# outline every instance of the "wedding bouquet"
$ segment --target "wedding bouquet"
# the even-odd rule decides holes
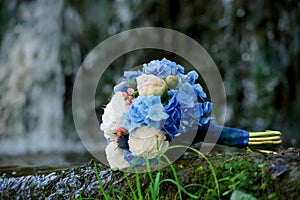
[[[149,159],[150,163],[157,163],[156,157],[160,154],[164,153],[172,140],[182,134],[188,134],[189,131],[207,127],[212,119],[210,115],[212,110],[212,103],[206,100],[207,96],[202,87],[197,81],[198,75],[195,71],[191,71],[185,74],[184,67],[164,58],[161,60],[154,60],[147,64],[143,65],[142,69],[131,71],[125,71],[122,79],[114,88],[114,93],[110,101],[105,107],[100,128],[108,142],[105,152],[111,168],[122,169],[128,167],[132,164],[136,166],[141,165],[145,165],[145,159]],[[248,132],[240,129],[228,129],[223,130],[220,139],[227,145],[233,144],[237,146],[234,142],[241,140],[248,145],[250,136]]]

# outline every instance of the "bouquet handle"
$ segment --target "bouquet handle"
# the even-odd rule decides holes
[[[250,132],[245,130],[216,125],[217,124],[207,124],[207,125],[199,128],[197,134],[193,143],[204,141],[206,134],[210,134],[210,137],[218,137],[217,144],[228,146],[243,148],[244,147],[248,147],[256,149],[262,148],[265,149],[271,149],[278,146],[281,142],[281,132],[277,131],[272,131],[268,130],[263,132]]]

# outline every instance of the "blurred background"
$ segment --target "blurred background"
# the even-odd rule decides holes
[[[283,134],[284,147],[295,146],[300,148],[300,57],[299,53],[300,39],[300,2],[296,0],[276,1],[245,1],[220,0],[204,1],[170,0],[151,0],[147,1],[135,0],[91,0],[87,1],[67,0],[25,0],[0,0],[0,164],[38,164],[69,161],[80,160],[82,152],[86,152],[77,135],[72,116],[72,89],[77,70],[87,54],[102,41],[119,32],[133,28],[151,26],[169,28],[184,33],[200,43],[208,52],[218,67],[223,78],[227,96],[227,116],[225,125],[255,131],[270,129],[280,130]],[[96,96],[96,110],[100,120],[103,106],[107,104],[114,84],[118,81],[125,67],[130,68],[155,59],[168,58],[185,65],[184,60],[168,52],[148,49],[129,53],[116,60],[106,71],[105,76],[101,79]]]

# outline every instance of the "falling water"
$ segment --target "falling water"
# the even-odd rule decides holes
[[[0,155],[9,154],[13,155],[40,152],[79,150],[83,148],[78,142],[76,132],[69,127],[72,123],[71,100],[72,86],[76,72],[83,58],[91,49],[111,35],[132,28],[146,26],[154,26],[170,28],[182,32],[195,39],[208,51],[222,73],[226,89],[228,106],[228,125],[251,130],[259,130],[273,128],[285,132],[284,137],[290,141],[289,145],[298,145],[300,140],[297,133],[299,129],[299,100],[300,96],[299,65],[299,5],[296,1],[280,2],[256,1],[250,4],[246,1],[223,0],[217,3],[215,1],[207,2],[197,1],[190,5],[184,2],[167,0],[163,3],[159,1],[64,1],[56,0],[51,2],[46,0],[30,1],[5,0],[0,2],[0,46]],[[104,77],[104,85],[96,96],[96,110],[101,114],[100,108],[105,104],[113,84],[111,80],[117,77]],[[142,52],[123,62],[118,67],[133,60],[135,65],[148,62],[151,56],[158,58],[166,54],[150,51],[149,55]],[[108,74],[121,74],[122,68],[113,66]]]
[[[62,128],[64,115],[63,108],[65,87],[64,82],[64,76],[60,59],[60,50],[63,37],[61,18],[64,2],[59,0],[55,1],[42,0],[23,3],[17,6],[17,1],[10,1],[7,6],[15,13],[15,19],[11,19],[2,41],[0,59],[1,66],[0,71],[0,79],[1,83],[0,90],[1,96],[0,101],[0,154],[10,154],[14,155],[21,154],[41,152],[60,151],[68,151],[76,149],[79,145],[74,146],[74,141],[69,141],[64,137]]]

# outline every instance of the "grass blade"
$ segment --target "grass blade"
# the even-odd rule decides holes
[[[94,169],[98,182],[99,186],[101,191],[104,196],[105,199],[107,200],[111,200],[111,199],[105,190],[102,184],[101,180],[99,176],[98,169],[95,161],[94,164]]]

